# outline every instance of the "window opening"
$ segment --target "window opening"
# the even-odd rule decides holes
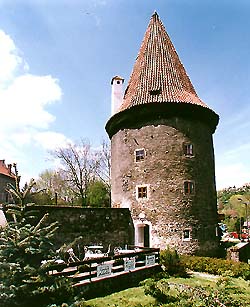
[[[183,232],[183,240],[190,240],[191,238],[191,234],[189,229],[185,229]]]
[[[193,194],[194,192],[194,182],[190,181],[185,181],[184,184],[184,193],[187,194]]]
[[[135,153],[135,158],[136,162],[138,162],[144,160],[145,156],[145,150],[143,149],[138,149],[140,150],[136,150]]]
[[[161,94],[162,90],[161,92],[161,89],[156,89],[158,90],[151,90],[149,91],[150,95],[157,95]]]
[[[184,151],[185,155],[189,156],[193,156],[194,155],[193,144],[186,144],[184,147]]]
[[[138,192],[138,198],[146,198],[148,197],[148,193],[147,188],[146,186],[144,186],[136,188],[139,190],[137,190]]]

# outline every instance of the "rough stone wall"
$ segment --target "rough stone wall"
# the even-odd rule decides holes
[[[175,248],[182,253],[213,255],[218,247],[219,239],[216,235],[217,216],[213,144],[211,132],[207,125],[200,122],[177,117],[168,119],[162,119],[157,122],[149,123],[138,129],[126,129],[118,131],[112,138],[111,143],[112,157],[111,166],[112,202],[115,206],[129,208],[135,223],[140,222],[139,214],[143,213],[145,217],[143,223],[148,223],[152,225],[150,237],[151,246],[163,248],[167,245]],[[136,190],[138,185],[148,185],[148,199],[137,199]],[[184,183],[187,179],[195,183],[195,192],[191,195],[184,195]],[[135,162],[135,150],[144,148],[146,153],[145,159],[139,162]],[[184,144],[193,144],[194,156],[184,156]],[[191,235],[190,239],[183,240],[183,230],[189,230]]]
[[[110,243],[112,247],[116,246],[120,246],[124,247],[125,244],[134,244],[134,233],[133,224],[130,213],[128,209],[97,208],[64,207],[48,206],[36,206],[40,213],[40,216],[48,212],[49,214],[49,222],[57,221],[59,224],[59,228],[54,238],[54,247],[57,248],[64,244],[69,244],[77,238],[82,237],[80,241],[82,245],[94,245],[102,243],[102,244],[106,249]]]
[[[227,259],[239,262],[239,261],[249,263],[250,261],[250,242],[246,242],[248,243],[240,243],[227,249]]]

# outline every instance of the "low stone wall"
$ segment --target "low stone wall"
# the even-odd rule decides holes
[[[57,248],[65,244],[70,244],[77,238],[81,237],[79,240],[81,246],[86,245],[102,244],[106,249],[110,243],[113,246],[124,246],[125,244],[134,245],[134,228],[130,213],[128,209],[102,208],[63,207],[48,206],[35,206],[35,208],[39,210],[41,216],[46,213],[49,213],[49,217],[48,222],[58,221],[59,228],[55,235],[54,240],[55,247]]]
[[[49,206],[46,205],[42,206],[29,207],[32,211],[34,209],[38,211],[38,219],[48,212],[49,216],[46,222],[48,224],[57,221],[59,228],[56,232],[52,240],[54,244],[54,248],[57,249],[63,245],[70,245],[74,242],[73,246],[80,245],[82,249],[84,245],[95,245],[101,243],[104,247],[104,252],[111,244],[111,248],[128,245],[134,245],[134,228],[129,209],[111,208],[87,208],[67,206]],[[4,206],[3,211],[7,219],[7,221],[13,218],[6,213],[6,209]]]
[[[227,259],[229,259],[237,262],[241,261],[242,262],[250,263],[250,242],[241,242],[227,249]]]

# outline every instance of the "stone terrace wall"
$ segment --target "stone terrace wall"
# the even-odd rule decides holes
[[[110,244],[113,246],[123,246],[126,244],[134,244],[134,231],[133,224],[130,213],[128,209],[97,208],[66,207],[44,206],[35,206],[40,212],[41,216],[48,211],[49,215],[49,222],[59,221],[59,228],[54,238],[55,249],[65,244],[68,244],[72,242],[77,238],[81,236],[81,245],[90,245],[102,243],[105,248]]]
[[[81,236],[82,238],[81,242],[85,245],[89,245],[101,243],[105,246],[109,244],[113,246],[128,244],[133,244],[134,236],[133,223],[128,209],[95,208],[64,207],[40,206],[39,209],[42,212],[49,212],[51,221],[58,221],[60,227],[55,238],[56,244],[60,246],[64,243],[68,243]]]

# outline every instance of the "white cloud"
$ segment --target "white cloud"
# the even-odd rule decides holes
[[[249,183],[249,171],[244,164],[239,162],[240,163],[230,163],[226,164],[220,163],[216,166],[216,184],[217,190],[220,190],[224,188],[232,187],[234,186],[239,187],[247,183]]]
[[[18,51],[13,41],[10,36],[0,29],[0,68],[1,66],[0,73],[0,80],[1,88],[5,82],[7,82],[13,78],[13,75],[16,70],[22,65],[24,70],[28,69],[28,67],[24,60],[18,55]]]
[[[48,131],[44,132],[38,133],[34,136],[34,140],[39,143],[37,144],[42,144],[43,147],[49,150],[53,150],[59,147],[62,147],[67,145],[70,141],[70,140],[60,133]]]
[[[1,105],[0,136],[0,158],[19,163],[24,165],[31,159],[35,158],[27,156],[37,149],[45,155],[47,150],[63,145],[70,141],[62,134],[51,131],[51,124],[57,119],[49,110],[49,105],[60,102],[62,95],[62,91],[59,85],[59,81],[50,75],[41,76],[30,73],[28,65],[21,55],[12,38],[0,29],[0,97]]]
[[[50,123],[52,123],[56,118],[44,108],[51,103],[60,100],[62,93],[57,81],[50,76],[36,76],[27,74],[15,78],[11,84],[5,89],[0,91],[0,101],[4,102],[2,106],[2,111],[5,115],[0,122],[0,128],[3,130],[13,130],[22,127],[29,127],[47,129]]]

